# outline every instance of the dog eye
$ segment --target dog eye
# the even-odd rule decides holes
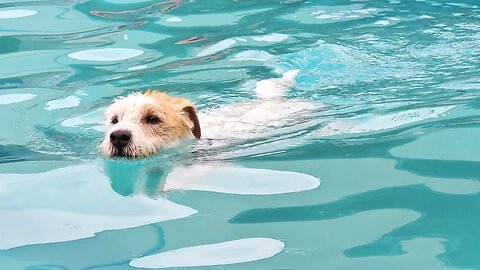
[[[117,124],[118,122],[118,118],[119,117],[115,116],[111,119],[111,123],[113,124]]]
[[[156,124],[160,123],[160,119],[158,117],[151,115],[147,116],[145,119],[146,123],[151,124]]]

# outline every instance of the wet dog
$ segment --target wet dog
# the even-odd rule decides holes
[[[301,101],[290,101],[282,99],[286,91],[294,85],[298,70],[287,71],[281,78],[263,80],[258,82],[255,90],[257,98],[251,102],[226,105],[214,110],[198,114],[194,105],[188,99],[172,97],[156,90],[149,90],[145,93],[136,93],[117,98],[107,109],[105,115],[105,137],[101,145],[102,153],[109,158],[118,156],[131,158],[151,156],[162,149],[170,147],[185,139],[200,139],[204,132],[209,139],[224,138],[247,138],[252,134],[266,134],[282,124],[289,115],[295,117],[302,111],[315,108],[312,103]]]
[[[117,156],[132,157],[145,157],[153,155],[161,149],[173,146],[180,140],[190,138],[201,138],[201,131],[196,109],[188,99],[171,97],[165,93],[154,90],[149,90],[144,93],[134,93],[127,96],[117,98],[107,109],[105,113],[105,122],[106,132],[105,137],[101,145],[102,152],[105,156],[112,157]]]

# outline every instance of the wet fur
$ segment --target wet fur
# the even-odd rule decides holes
[[[202,134],[200,123],[195,107],[188,99],[172,97],[165,93],[155,90],[147,90],[144,94],[136,93],[123,97],[117,98],[105,113],[105,124],[106,128],[105,137],[101,145],[102,152],[106,156],[146,157],[155,154],[161,149],[172,146],[184,138],[200,138]],[[202,127],[207,126],[205,135],[209,138],[240,138],[244,139],[250,136],[266,134],[272,132],[271,127],[277,128],[281,127],[287,115],[298,115],[307,110],[313,110],[316,106],[307,102],[289,101],[283,99],[285,94],[295,83],[295,78],[298,74],[298,70],[289,70],[280,78],[267,79],[258,82],[255,90],[257,98],[254,102],[229,105],[219,108],[212,112],[202,114]],[[110,134],[118,130],[128,130],[131,134],[131,141],[124,149],[123,153],[118,153],[110,141]],[[158,125],[147,124],[144,119],[150,114],[162,120]],[[116,116],[119,122],[114,124],[110,121]]]
[[[106,128],[105,137],[101,145],[102,154],[109,157],[120,155],[128,157],[146,157],[154,154],[163,148],[172,146],[184,138],[193,137],[200,138],[201,135],[199,123],[195,107],[188,99],[172,97],[162,92],[155,90],[149,90],[144,93],[134,93],[124,97],[117,98],[108,108],[105,113],[105,126]],[[118,130],[127,130],[132,133],[131,140],[121,153],[110,143],[110,134]],[[154,116],[160,119],[160,123],[156,124],[150,124],[145,121],[148,116]],[[116,117],[119,123],[112,123],[112,119]]]

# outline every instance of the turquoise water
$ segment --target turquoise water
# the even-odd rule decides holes
[[[480,4],[476,1],[406,1],[157,1],[137,0],[65,1],[0,1],[0,219],[0,269],[120,269],[180,267],[204,269],[480,269],[480,218],[480,143],[480,56]],[[253,91],[256,81],[280,76],[288,69],[300,69],[298,83],[287,95],[287,99],[313,103],[317,109],[302,114],[285,111],[278,125],[265,133],[250,133],[235,139],[203,140],[168,150],[151,159],[134,161],[101,159],[97,148],[103,137],[102,112],[114,97],[153,87],[193,100],[201,112],[256,100]]]

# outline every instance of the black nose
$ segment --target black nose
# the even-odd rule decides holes
[[[118,148],[122,148],[126,146],[129,142],[131,138],[131,134],[129,131],[125,130],[119,130],[112,132],[110,135],[110,140],[113,146],[117,147]]]

